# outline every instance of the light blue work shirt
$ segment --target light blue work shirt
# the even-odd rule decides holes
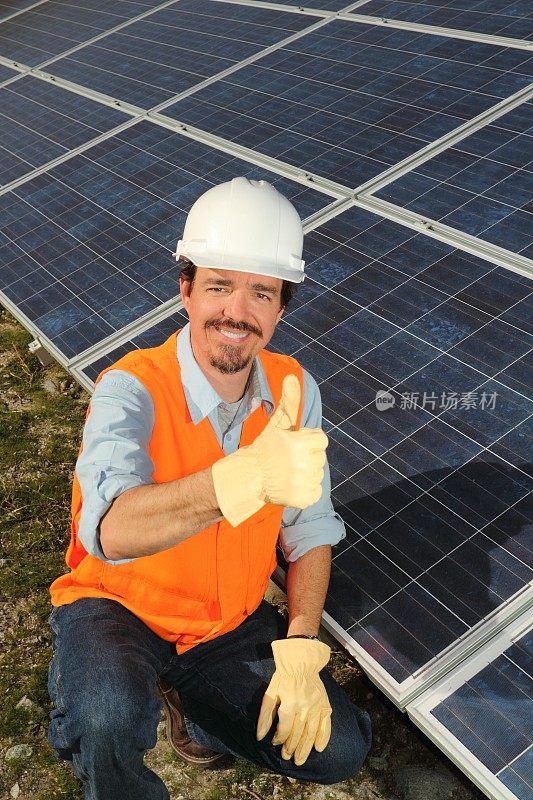
[[[106,557],[100,545],[99,534],[100,521],[114,499],[128,489],[153,482],[154,465],[148,453],[148,447],[154,423],[154,407],[151,395],[136,377],[125,371],[112,369],[97,384],[91,400],[91,410],[83,432],[83,450],[75,466],[83,497],[83,505],[78,534],[86,551],[112,564],[126,563],[135,559],[110,560]],[[186,400],[192,421],[195,425],[208,417],[225,454],[229,455],[238,448],[243,421],[263,402],[269,416],[274,408],[272,395],[260,360],[256,355],[242,402],[230,404],[223,402],[195,360],[190,339],[190,327],[188,323],[177,338],[177,353]],[[325,464],[321,499],[304,510],[286,507],[283,514],[279,541],[287,561],[295,561],[312,548],[325,544],[335,545],[346,536],[344,523],[331,506],[329,466]],[[302,427],[321,428],[322,414],[320,393],[316,380],[304,369]],[[231,418],[234,410],[236,414],[226,431],[220,426],[224,419]]]

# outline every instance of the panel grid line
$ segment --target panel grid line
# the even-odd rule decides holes
[[[496,777],[503,773],[506,768],[510,767],[519,759],[528,752],[533,749],[533,745],[531,744],[527,747],[507,764],[506,766],[499,770],[496,774]],[[533,789],[533,782],[531,785]],[[528,676],[531,677],[533,676]]]

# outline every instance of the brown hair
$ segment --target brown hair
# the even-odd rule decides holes
[[[181,266],[180,273],[180,277],[189,282],[190,282],[192,288],[196,276],[197,266],[189,260],[184,258],[180,258],[179,262]],[[289,303],[296,293],[298,284],[287,280],[283,280],[280,300],[281,306],[286,309]]]

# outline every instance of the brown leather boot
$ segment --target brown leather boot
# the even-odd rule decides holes
[[[212,769],[224,768],[230,766],[234,759],[233,755],[226,753],[219,753],[201,745],[192,740],[187,731],[184,718],[183,706],[178,691],[160,677],[157,681],[157,688],[165,706],[166,730],[167,738],[173,750],[182,760],[199,768]]]

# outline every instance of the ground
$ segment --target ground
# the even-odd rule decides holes
[[[65,569],[64,554],[68,542],[70,482],[89,396],[56,363],[44,369],[27,348],[32,337],[5,311],[0,310],[0,573],[0,799],[82,800],[82,787],[65,763],[57,762],[45,739],[50,706],[45,682],[52,649],[47,619],[50,612],[48,585]],[[277,798],[285,800],[481,800],[482,794],[373,686],[349,655],[335,649],[329,668],[352,699],[371,714],[375,738],[369,758],[357,778],[328,787],[303,783],[266,773],[243,761],[224,771],[205,772],[182,764],[169,747],[161,724],[157,747],[148,754],[146,763],[165,780],[173,800],[237,800]]]

